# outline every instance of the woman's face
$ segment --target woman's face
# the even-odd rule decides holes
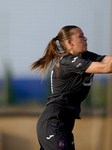
[[[69,52],[72,53],[74,55],[80,55],[85,52],[87,51],[87,39],[84,35],[83,31],[79,28],[75,28],[77,29],[73,29],[70,31],[75,33],[71,36],[71,40],[69,41],[72,47],[72,50]]]

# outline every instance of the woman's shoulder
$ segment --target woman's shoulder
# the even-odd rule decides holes
[[[83,58],[77,55],[73,55],[70,53],[66,55],[61,59],[60,63],[63,64],[69,64],[75,62],[78,58],[82,59]]]
[[[62,65],[64,62],[64,64],[67,63],[65,64],[70,63],[76,59],[80,57],[81,56],[76,55],[72,55],[70,52],[69,54],[65,55],[61,60]]]

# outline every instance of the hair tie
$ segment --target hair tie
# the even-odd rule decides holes
[[[57,35],[55,38],[55,40],[59,40]]]

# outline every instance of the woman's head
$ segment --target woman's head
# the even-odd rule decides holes
[[[64,51],[66,52],[70,52],[75,55],[75,54],[78,55],[79,55],[87,50],[87,38],[85,37],[83,32],[79,27],[75,26],[71,25],[73,26],[66,26],[61,29],[58,34],[58,37],[59,43]]]

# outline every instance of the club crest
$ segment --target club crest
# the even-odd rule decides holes
[[[59,139],[58,142],[58,147],[62,149],[65,148],[65,140]]]

